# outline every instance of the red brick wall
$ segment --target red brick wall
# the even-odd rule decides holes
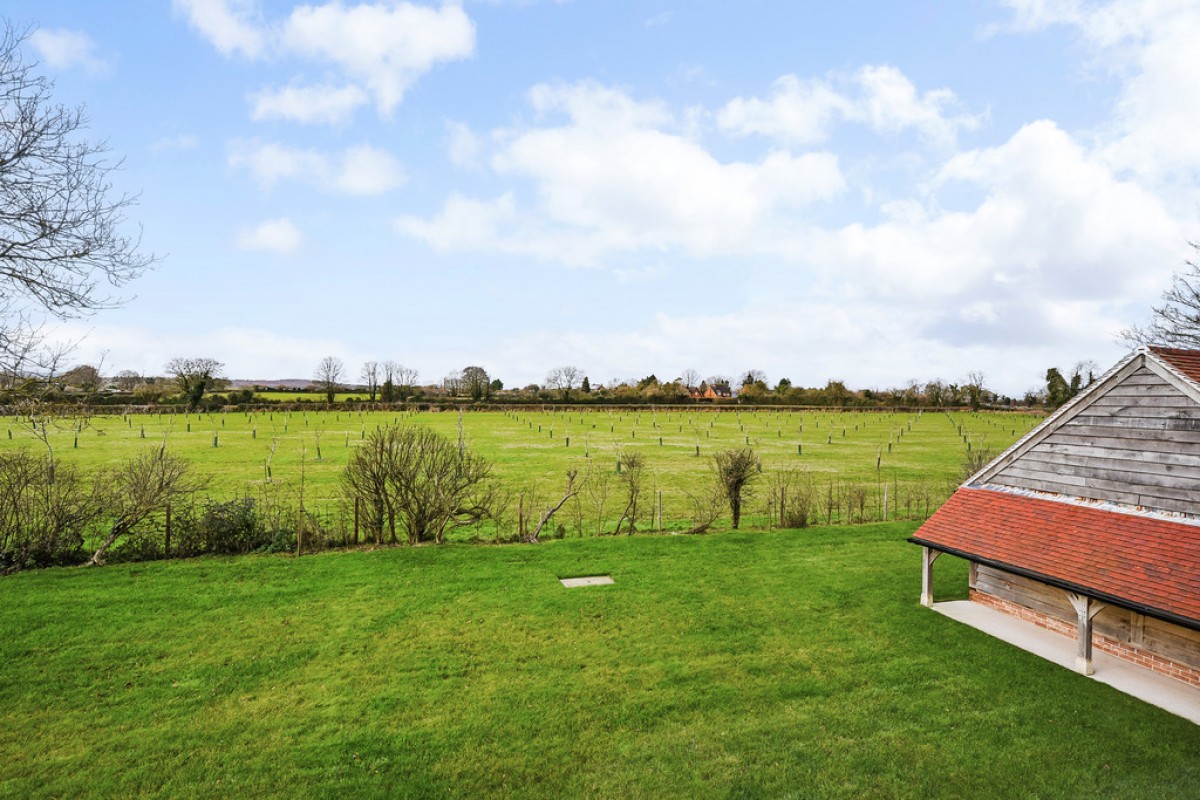
[[[1093,648],[1200,688],[1200,671],[1127,643],[1119,642],[1094,631],[1093,636]],[[971,589],[968,594],[971,600],[1074,640],[1076,636],[1076,626],[1044,613],[993,595]]]

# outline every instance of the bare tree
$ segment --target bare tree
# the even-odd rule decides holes
[[[730,507],[733,530],[739,528],[743,505],[751,496],[751,485],[757,476],[757,461],[751,449],[743,448],[719,452],[714,455],[716,479]]]
[[[189,408],[194,409],[199,406],[206,391],[213,388],[220,377],[225,364],[211,358],[173,358],[166,366],[166,371],[174,377],[181,392],[187,399]]]
[[[447,528],[478,522],[493,516],[502,496],[491,476],[491,465],[487,460],[469,451],[460,452],[455,445],[435,432],[420,426],[389,426],[372,432],[353,454],[343,476],[343,491],[350,500],[356,497],[365,502],[369,526],[380,539],[385,521],[394,537],[396,526],[403,525],[410,545],[431,539],[440,544]]]
[[[765,385],[767,381],[767,376],[762,370],[756,369],[749,369],[742,377],[740,381],[740,386],[747,386],[761,383]]]
[[[567,484],[563,496],[556,504],[545,511],[532,535],[527,538],[530,543],[538,543],[541,532],[554,516],[569,500],[578,495],[581,487],[576,484],[578,474],[577,470],[572,469],[567,471]]]
[[[398,398],[404,402],[415,394],[417,383],[419,379],[419,374],[418,370],[393,363],[395,374],[395,385]]]
[[[90,391],[94,390],[99,386],[100,378],[100,372],[98,368],[89,364],[78,365],[63,373],[60,379],[62,383],[68,386],[76,387]]]
[[[367,386],[370,402],[375,402],[379,388],[380,364],[376,361],[368,361],[364,363],[361,372],[361,377]]]
[[[679,380],[686,387],[690,390],[697,389],[701,381],[701,377],[699,372],[691,367],[683,371]]]
[[[623,525],[628,522],[627,533],[631,534],[635,532],[640,509],[639,503],[645,477],[644,472],[645,464],[643,456],[639,453],[627,451],[621,453],[618,460],[621,482],[625,491],[626,505],[616,525],[614,533],[619,535]]]
[[[120,538],[128,534],[147,519],[165,511],[173,501],[190,495],[200,488],[200,483],[191,479],[185,459],[156,447],[128,460],[105,476],[106,495],[104,506],[110,511],[112,518],[108,533],[90,559],[92,566],[101,564],[108,549]]]
[[[571,392],[580,386],[584,375],[582,370],[574,366],[562,366],[552,369],[546,376],[546,388],[560,391],[564,402],[569,400]]]
[[[122,370],[114,377],[114,381],[119,390],[123,392],[133,392],[142,381],[142,376],[134,370]]]
[[[1174,274],[1171,287],[1163,292],[1161,305],[1153,307],[1151,322],[1144,327],[1134,326],[1122,332],[1121,337],[1125,342],[1135,345],[1165,345],[1193,349],[1200,348],[1200,262],[1187,260],[1184,269]],[[1200,253],[1200,242],[1189,242],[1189,246]]]
[[[56,104],[52,99],[53,82],[34,73],[35,63],[26,62],[21,50],[28,33],[8,25],[0,42],[0,294],[0,360],[9,369],[25,371],[42,367],[40,324],[47,316],[62,319],[76,317],[118,304],[104,287],[118,288],[141,274],[154,262],[154,256],[138,254],[138,240],[121,233],[125,213],[136,201],[134,196],[113,194],[110,175],[121,163],[109,159],[106,145],[81,138],[88,121],[83,109]]]
[[[341,360],[332,356],[327,356],[320,361],[314,373],[314,382],[318,389],[325,394],[328,403],[334,403],[336,394],[341,387],[341,383],[344,373],[344,366]]]

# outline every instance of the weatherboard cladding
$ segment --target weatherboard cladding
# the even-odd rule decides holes
[[[1051,421],[1035,444],[996,471],[982,474],[978,485],[989,484],[1133,506],[1164,512],[1193,515],[1200,514],[1200,404],[1144,363],[1096,390],[1077,410],[1060,421]],[[1171,351],[1171,357],[1155,352],[1186,377],[1200,376],[1200,351]]]
[[[980,559],[1089,592],[1109,600],[1130,604],[1153,615],[1200,623],[1200,526],[1154,517],[1122,513],[1076,504],[1030,497],[986,489],[960,488],[913,536],[916,543]]]

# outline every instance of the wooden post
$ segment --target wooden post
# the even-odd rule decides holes
[[[164,553],[165,557],[169,558],[171,553],[171,507],[169,503],[165,509],[165,528]]]
[[[922,580],[921,605],[927,607],[932,607],[933,603],[933,564],[940,555],[941,551],[935,551],[928,547],[922,546]]]
[[[1077,650],[1075,662],[1076,671],[1084,675],[1091,675],[1094,671],[1092,660],[1092,638],[1093,620],[1096,615],[1105,608],[1105,604],[1093,601],[1092,598],[1074,593],[1068,593],[1068,598],[1077,614]]]
[[[360,521],[360,498],[355,495],[354,506],[354,544],[358,545],[359,541]]]
[[[662,518],[662,491],[661,489],[657,491],[657,530],[661,532],[663,523]]]

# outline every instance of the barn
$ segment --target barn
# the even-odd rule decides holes
[[[969,561],[969,599],[1076,640],[1076,670],[1091,675],[1094,648],[1200,688],[1200,351],[1150,347],[1135,351],[970,479],[909,539],[922,548],[922,605],[933,606],[933,571],[936,558],[945,552]]]

